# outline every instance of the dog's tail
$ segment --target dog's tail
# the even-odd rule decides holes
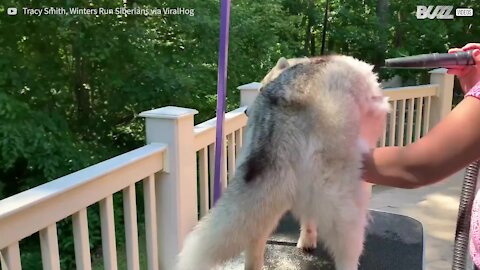
[[[195,269],[202,270],[209,270],[221,263],[226,261],[238,255],[247,245],[249,236],[249,227],[249,215],[247,207],[243,207],[248,201],[247,194],[242,194],[229,189],[221,198],[207,216],[205,216],[188,236],[185,241],[183,249],[179,256],[178,266],[176,270],[191,270]]]
[[[238,225],[233,224],[230,219],[235,211],[225,206],[213,208],[209,215],[202,219],[194,229],[187,237],[182,250],[178,258],[177,270],[191,270],[195,269],[202,270],[209,270],[222,262],[227,260],[235,256],[240,253],[245,245],[244,240],[237,237],[238,232],[235,231]]]
[[[179,255],[176,270],[209,270],[222,263],[234,258],[251,245],[255,246],[258,241],[266,241],[269,235],[274,228],[285,209],[281,206],[281,202],[274,206],[271,196],[265,196],[265,190],[261,191],[262,187],[255,188],[251,186],[243,183],[234,187],[230,187],[223,195],[208,215],[202,219],[194,229],[187,237],[184,243],[183,249]],[[233,186],[238,183],[232,183]]]

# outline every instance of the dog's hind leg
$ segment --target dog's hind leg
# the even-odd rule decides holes
[[[263,228],[262,227],[263,233],[262,231],[263,236],[253,239],[249,243],[245,251],[245,270],[259,270],[263,269],[264,261],[264,256],[266,244],[271,233],[276,226],[280,217],[270,220],[266,221]]]
[[[245,270],[261,270],[264,264],[264,253],[268,237],[261,237],[257,239],[253,239],[248,245],[245,251]]]
[[[340,214],[334,217],[333,226],[328,233],[327,231],[325,237],[322,233],[320,236],[328,250],[330,251],[334,259],[337,270],[357,270],[359,261],[363,248],[365,229],[367,222],[367,216],[360,209],[355,212],[354,216],[347,216]],[[353,209],[348,209],[351,214]]]
[[[263,220],[262,224],[259,224],[259,228],[257,230],[257,237],[253,238],[249,243],[245,251],[245,270],[259,270],[263,269],[264,261],[264,255],[266,244],[270,235],[276,227],[280,219],[287,209],[284,209],[280,211],[276,211],[272,208],[273,212],[267,214],[267,218]]]

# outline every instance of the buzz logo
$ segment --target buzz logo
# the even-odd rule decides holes
[[[419,19],[453,19],[454,15],[452,14],[453,6],[427,6],[419,5],[418,7],[417,5],[416,18]]]

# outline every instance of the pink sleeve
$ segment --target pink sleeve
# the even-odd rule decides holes
[[[478,267],[480,267],[480,197],[479,193],[477,193],[474,200],[472,208],[470,226],[470,236],[471,240],[469,246],[470,255],[474,263]]]
[[[471,240],[469,244],[470,254],[473,261],[476,266],[480,268],[480,193],[477,193],[473,204],[471,216],[471,221],[470,234]],[[480,99],[480,81],[475,86],[471,88],[465,96],[465,97],[470,96]]]
[[[469,90],[465,96],[465,97],[470,96],[474,97],[478,99],[480,99],[480,80],[478,83]]]

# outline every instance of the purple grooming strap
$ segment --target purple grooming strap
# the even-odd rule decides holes
[[[215,204],[220,197],[221,193],[221,179],[226,176],[222,174],[223,154],[223,144],[224,132],[223,125],[224,121],[226,94],[226,82],[227,76],[228,54],[229,25],[230,7],[230,0],[221,0],[221,9],[220,32],[220,42],[218,68],[217,94],[216,125],[215,159],[214,180],[214,186],[213,203]]]

